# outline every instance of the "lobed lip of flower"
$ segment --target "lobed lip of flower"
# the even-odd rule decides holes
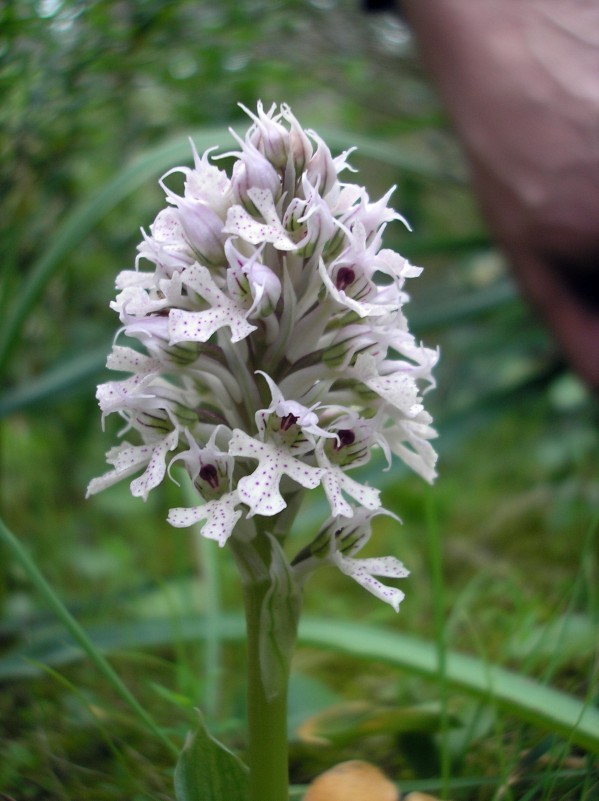
[[[407,577],[410,573],[401,562],[393,556],[355,559],[355,555],[366,545],[372,535],[372,519],[379,514],[387,515],[397,520],[396,516],[383,509],[373,511],[358,507],[354,512],[351,520],[344,520],[339,517],[332,517],[321,529],[313,542],[299,553],[292,563],[292,567],[298,580],[304,582],[313,571],[324,564],[332,564],[376,597],[392,606],[397,613],[405,594],[398,588],[383,584],[376,577],[399,579]]]
[[[203,535],[224,545],[230,537],[245,536],[240,520],[256,535],[252,517],[274,517],[286,508],[292,493],[323,486],[332,515],[314,542],[321,544],[296,564],[302,577],[325,559],[396,609],[404,594],[375,578],[403,578],[406,569],[393,557],[362,559],[353,558],[370,536],[372,516],[383,513],[379,491],[349,476],[348,471],[368,461],[374,448],[383,450],[389,467],[394,454],[429,482],[435,479],[434,430],[419,385],[435,386],[432,371],[439,353],[416,343],[403,312],[406,279],[418,276],[421,270],[381,244],[387,224],[405,219],[388,205],[393,189],[373,203],[362,186],[340,181],[351,150],[335,157],[316,132],[303,129],[286,104],[266,110],[259,102],[245,137],[232,133],[239,147],[230,176],[211,162],[211,149],[200,156],[192,145],[193,167],[175,167],[160,180],[167,203],[139,244],[135,268],[117,275],[117,298],[110,304],[121,320],[121,333],[136,341],[136,347],[114,346],[107,365],[130,376],[100,385],[97,395],[103,415],[119,414],[138,443],[126,442],[106,454],[113,470],[89,483],[88,496],[132,475],[131,492],[144,499],[177,466],[187,471],[199,494],[197,507],[171,509],[167,521],[176,528],[201,522]],[[184,177],[182,195],[169,188],[169,177],[177,172]]]

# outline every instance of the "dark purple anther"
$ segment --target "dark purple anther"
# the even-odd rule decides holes
[[[281,418],[281,431],[287,431],[293,425],[298,421],[298,417],[290,413],[285,416]]]
[[[210,485],[211,488],[216,489],[219,487],[219,481],[218,474],[217,470],[215,466],[211,464],[207,464],[202,467],[199,472],[199,477]]]
[[[348,267],[341,267],[337,273],[336,280],[336,286],[338,290],[345,290],[355,279],[355,274],[354,270]]]
[[[339,450],[344,447],[353,444],[355,440],[355,436],[354,431],[347,429],[337,431],[338,441],[334,443],[334,449]]]

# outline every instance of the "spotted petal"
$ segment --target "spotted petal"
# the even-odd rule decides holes
[[[399,560],[392,556],[358,559],[345,556],[338,551],[334,551],[330,557],[331,561],[346,575],[352,578],[367,590],[381,600],[391,605],[397,613],[405,594],[397,588],[387,586],[374,577],[404,578],[410,573]]]
[[[229,443],[229,451],[230,455],[250,457],[258,460],[258,466],[252,474],[241,478],[238,483],[239,498],[250,507],[251,511],[248,517],[258,514],[268,516],[276,515],[287,505],[279,490],[279,485],[283,475],[287,475],[307,489],[314,489],[320,482],[325,470],[304,463],[285,450],[271,443],[256,440],[236,428]]]
[[[136,446],[125,443],[110,450],[107,456],[107,461],[114,466],[113,470],[98,478],[93,479],[90,483],[87,490],[87,498],[129,476],[146,466],[145,473],[131,483],[131,491],[134,496],[141,497],[146,500],[150,491],[160,483],[164,477],[166,470],[166,454],[177,446],[180,433],[175,429],[162,439],[155,443]]]
[[[371,354],[361,354],[357,357],[354,369],[355,376],[386,401],[409,417],[415,417],[423,408],[419,401],[417,385],[412,375],[399,370],[385,375],[379,375],[376,360]]]
[[[276,249],[286,251],[297,250],[297,245],[288,235],[278,216],[272,195],[267,189],[249,188],[247,193],[251,200],[262,216],[265,222],[260,222],[253,217],[240,205],[235,205],[229,209],[224,232],[238,236],[251,244],[272,243]]]
[[[170,508],[167,520],[173,527],[187,527],[201,521],[205,521],[201,532],[205,538],[216,540],[222,548],[230,536],[234,527],[243,513],[235,508],[241,502],[236,491],[224,494],[220,499],[210,501],[201,506],[189,508]]]
[[[169,316],[169,325],[170,345],[186,341],[207,342],[216,331],[225,326],[231,329],[231,340],[234,344],[247,336],[257,328],[246,320],[248,311],[239,306],[217,287],[206,267],[197,263],[184,271],[182,278],[183,283],[195,291],[202,298],[210,304],[211,308],[196,312],[179,309],[171,309]]]
[[[146,471],[138,478],[133,481],[130,486],[132,495],[136,497],[141,497],[146,500],[151,489],[159,485],[163,479],[166,471],[166,454],[177,447],[179,436],[178,430],[174,430],[153,447]]]
[[[387,315],[393,312],[398,308],[399,304],[398,300],[392,297],[388,302],[375,302],[378,296],[377,289],[374,285],[370,287],[364,284],[363,295],[368,298],[375,298],[374,302],[367,300],[357,300],[350,296],[345,290],[337,288],[331,278],[323,260],[321,259],[319,265],[319,271],[323,282],[329,294],[340,304],[355,312],[362,318]]]
[[[344,472],[342,468],[330,463],[321,481],[331,508],[331,513],[336,516],[352,517],[354,513],[352,506],[343,498],[343,491],[349,495],[365,508],[369,510],[374,510],[380,507],[380,491],[375,488],[364,485],[353,479]]]
[[[160,367],[159,361],[129,347],[119,346],[114,346],[111,352],[108,356],[106,365],[108,369],[139,374],[148,374],[152,372],[156,372]]]

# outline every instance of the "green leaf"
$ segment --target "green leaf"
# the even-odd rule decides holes
[[[446,654],[446,666],[445,680],[449,686],[460,689],[524,720],[562,736],[592,752],[599,752],[599,711],[590,701],[584,702],[515,672],[489,664],[477,658],[448,650]],[[428,677],[439,676],[438,656],[435,644],[402,634],[350,622],[304,618],[300,625],[299,642],[330,648],[362,659],[367,658],[375,662],[385,662]]]
[[[221,743],[209,734],[200,715],[199,726],[195,733],[189,736],[176,766],[174,781],[176,801],[245,801],[249,796],[249,773],[247,767]]]

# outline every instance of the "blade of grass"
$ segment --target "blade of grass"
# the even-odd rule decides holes
[[[503,776],[484,776],[480,775],[466,778],[456,777],[451,778],[449,782],[449,789],[455,793],[467,790],[480,791],[481,788],[487,787],[491,788],[500,786],[503,781]],[[425,779],[401,779],[402,798],[413,792],[426,794],[441,792],[441,781],[435,777]],[[585,782],[592,781],[589,777],[591,772],[583,769],[559,769],[556,773],[556,779],[565,782],[579,779]],[[306,792],[306,785],[292,785],[290,789],[290,801],[301,801]],[[541,781],[547,778],[545,773],[531,773],[526,776],[527,782]],[[590,796],[580,794],[580,798],[590,800]],[[468,796],[478,798],[480,795]],[[558,798],[555,794],[552,799]]]
[[[442,556],[442,547],[432,493],[428,492],[426,498],[426,509],[429,557],[431,566],[433,609],[435,640],[437,654],[439,695],[441,707],[440,746],[441,759],[442,797],[448,799],[449,789],[448,785],[451,769],[448,737],[449,727],[447,667],[446,657],[447,649],[445,613],[445,593],[443,577]]]
[[[61,622],[65,628],[105,679],[130,707],[144,724],[173,754],[178,755],[179,749],[161,730],[125,685],[110,664],[91,639],[67,609],[39,570],[18,539],[5,525],[0,518],[0,538],[24,571],[31,582],[47,604]]]
[[[592,752],[599,753],[599,710],[579,699],[510,670],[495,666],[483,660],[453,651],[446,651],[446,680],[449,686],[493,704],[499,709],[550,732],[555,733]],[[299,637],[300,643],[345,654],[356,659],[385,663],[430,679],[437,679],[439,674],[437,644],[387,629],[347,621],[324,619],[306,616],[300,623]],[[173,636],[173,623],[165,618],[89,627],[87,636],[104,652],[170,644]],[[22,648],[8,653],[0,659],[0,679],[19,678],[36,675],[30,665],[24,665],[23,660],[28,657],[56,666],[82,657],[85,652],[63,643],[57,643],[55,631],[38,640],[29,648]],[[221,641],[239,641],[246,635],[241,614],[222,614],[219,619],[219,634]],[[182,637],[206,639],[207,622],[194,616],[179,620],[177,634]]]
[[[137,649],[158,648],[171,645],[177,641],[206,640],[209,625],[204,618],[194,615],[181,617],[174,621],[168,617],[149,618],[113,623],[89,625],[86,630],[95,647],[103,653],[124,653]],[[37,630],[31,628],[28,645],[15,647],[0,657],[0,681],[38,677],[39,671],[32,662],[37,662],[55,666],[62,666],[82,659],[86,654],[76,643],[60,637],[60,630],[54,625],[45,625]],[[227,614],[219,618],[219,636],[222,641],[237,641],[243,639],[246,630],[242,614]]]

